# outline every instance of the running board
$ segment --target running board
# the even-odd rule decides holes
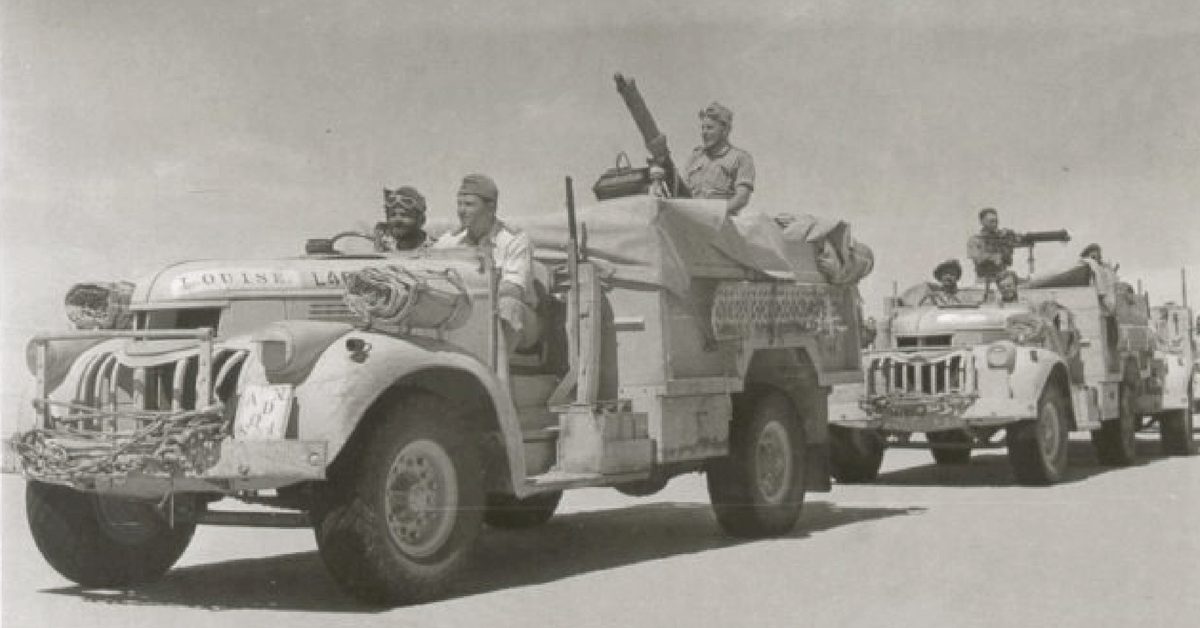
[[[305,528],[313,526],[307,512],[265,512],[217,511],[210,510],[196,513],[191,522],[202,525],[253,527],[288,528]]]
[[[529,477],[526,482],[528,486],[536,487],[541,491],[549,488],[558,489],[564,489],[600,486],[606,486],[645,479],[649,478],[649,472],[644,472],[617,474],[577,473],[552,470],[544,474]]]

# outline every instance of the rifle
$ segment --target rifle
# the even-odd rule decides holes
[[[617,90],[622,97],[651,155],[650,162],[654,165],[662,168],[665,173],[664,179],[672,195],[676,197],[690,197],[690,192],[683,182],[671,157],[666,138],[659,130],[653,117],[632,78],[628,79],[618,72],[614,77]]]

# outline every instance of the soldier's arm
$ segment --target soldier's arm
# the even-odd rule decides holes
[[[499,296],[510,296],[521,300],[532,281],[532,244],[528,235],[523,232],[517,232],[504,254],[500,269],[501,273],[498,289]]]
[[[756,172],[753,160],[750,154],[740,150],[737,163],[737,172],[734,184],[733,196],[727,200],[726,215],[737,215],[748,203],[755,184]]]
[[[970,259],[976,263],[986,260],[988,256],[983,240],[979,235],[972,235],[969,239],[967,245],[967,254]]]
[[[739,185],[735,187],[733,196],[727,200],[727,204],[726,211],[727,215],[733,216],[738,215],[741,210],[748,204],[752,191],[749,187],[743,185]]]

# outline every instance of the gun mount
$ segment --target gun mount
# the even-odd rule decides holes
[[[690,193],[680,177],[677,167],[671,157],[666,137],[659,129],[634,80],[619,73],[614,76],[616,87],[637,127],[650,154],[649,167],[641,168],[632,168],[626,159],[624,164],[619,156],[616,167],[603,174],[593,188],[599,200],[648,192],[661,179],[663,189],[655,190],[659,194],[671,197],[689,197]]]

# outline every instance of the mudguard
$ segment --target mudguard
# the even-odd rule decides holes
[[[315,361],[305,378],[294,386],[295,437],[303,441],[322,441],[327,443],[328,460],[334,460],[373,404],[389,389],[430,369],[449,369],[461,372],[473,378],[488,395],[496,411],[496,417],[509,461],[510,481],[515,488],[523,485],[523,477],[518,476],[525,468],[520,426],[510,393],[477,357],[452,344],[432,338],[416,337],[399,338],[379,333],[354,330],[334,339]],[[256,354],[247,363],[242,374],[241,385],[269,383]],[[358,341],[362,343],[360,351],[353,351],[347,346],[357,346]]]

